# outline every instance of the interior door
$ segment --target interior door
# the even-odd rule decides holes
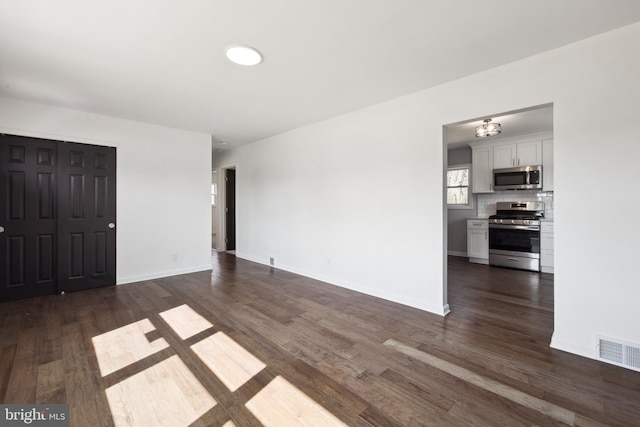
[[[115,258],[116,233],[115,229],[116,213],[115,204],[116,148],[73,143],[63,143],[59,149],[60,168],[59,205],[59,270],[58,290],[69,291],[85,289],[115,284],[116,263]]]
[[[0,135],[0,261],[0,301],[30,297],[115,284],[116,262],[115,231],[116,195],[116,148],[71,143],[10,135]]]
[[[48,140],[9,135],[0,135],[0,187],[2,203],[0,210],[0,301],[55,293],[57,282],[57,185],[57,142]]]
[[[235,236],[236,232],[235,219],[235,169],[226,169],[225,186],[226,204],[225,208],[226,230],[226,249],[227,251],[236,249],[236,240]]]

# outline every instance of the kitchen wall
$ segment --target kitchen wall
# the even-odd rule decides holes
[[[467,250],[467,219],[476,217],[477,196],[472,193],[473,205],[473,209],[448,209],[447,214],[448,231],[447,235],[448,243],[448,253],[452,255],[462,256],[466,256]],[[467,146],[455,149],[448,150],[448,166],[464,164],[471,164],[472,160],[471,148]]]
[[[117,152],[117,284],[210,269],[211,227],[210,183],[211,177],[211,144],[209,135],[141,123],[0,97],[0,132],[99,145],[116,146]]]
[[[584,209],[597,196],[599,206],[618,206],[622,200],[629,211],[640,211],[640,198],[623,196],[635,193],[637,159],[640,155],[638,107],[640,96],[640,55],[636,54],[640,35],[639,23],[545,53],[279,135],[219,155],[215,165],[237,164],[237,204],[238,256],[266,264],[269,256],[274,256],[278,267],[440,314],[448,312],[446,296],[445,240],[448,236],[444,193],[445,168],[442,137],[442,125],[549,103],[554,104],[555,197],[552,210],[555,224],[555,328],[552,347],[595,358],[596,333],[640,344],[636,312],[640,294],[635,266],[640,233],[623,221],[611,221]]]

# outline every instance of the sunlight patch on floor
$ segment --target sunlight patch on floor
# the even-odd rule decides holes
[[[218,332],[213,335],[191,346],[191,348],[195,353],[230,391],[234,392],[259,372],[267,366],[264,363],[250,353],[223,332]]]
[[[172,426],[178,427],[189,426],[217,404],[180,358],[175,355],[106,389],[106,394],[115,426],[119,427]]]
[[[214,326],[212,324],[186,304],[182,305],[160,313],[159,314],[162,318],[176,333],[183,340],[187,339]]]
[[[343,422],[282,377],[278,376],[252,398],[245,405],[262,424],[267,427],[296,426],[347,426]]]
[[[129,366],[138,363],[138,370],[133,366],[129,369],[134,374],[109,387],[104,389],[115,427],[161,426],[182,427],[194,424],[218,403],[193,373],[198,372],[201,379],[206,372],[191,370],[194,360],[184,357],[189,366],[173,351],[164,353],[158,358],[163,360],[141,371],[148,363],[141,365],[140,361],[170,346],[149,319],[143,319],[92,338],[100,372],[103,377]],[[248,400],[245,406],[264,426],[347,426],[336,417],[281,376],[278,376]],[[245,393],[240,388],[268,366],[221,330],[188,347],[208,368],[213,375],[232,393]],[[214,327],[212,323],[185,304],[159,313],[162,319],[183,341]],[[233,420],[229,418],[222,427],[236,427]]]
[[[93,337],[92,340],[99,366],[101,375],[105,376],[125,367],[168,347],[169,346],[163,337],[150,342],[146,335],[147,334],[156,330],[153,324],[147,318],[139,321],[119,328],[97,336]]]

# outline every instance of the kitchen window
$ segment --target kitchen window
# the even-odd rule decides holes
[[[472,196],[470,192],[471,185],[470,184],[471,168],[470,164],[450,166],[447,171],[447,205],[449,209],[473,209]]]

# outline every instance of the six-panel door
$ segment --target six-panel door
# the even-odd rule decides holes
[[[109,228],[109,224],[115,224],[115,148],[94,146],[10,135],[0,135],[0,228],[0,301],[55,293],[61,291],[84,289],[115,284],[115,228]]]
[[[57,145],[55,141],[6,135],[1,135],[0,178],[0,186],[2,193],[2,203],[0,209],[0,226],[4,230],[0,235],[0,272],[1,276],[0,297],[3,300],[50,294],[56,291],[58,269],[57,264]]]
[[[63,291],[71,291],[115,284],[115,159],[115,148],[73,143],[64,143],[59,146],[60,179],[59,192],[59,277],[58,290]]]

